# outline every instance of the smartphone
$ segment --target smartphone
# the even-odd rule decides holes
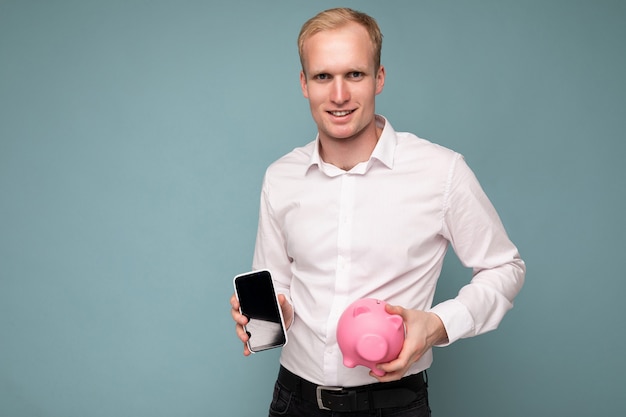
[[[270,270],[259,270],[237,275],[234,279],[235,294],[240,304],[240,312],[250,320],[244,328],[250,337],[247,344],[250,351],[254,353],[265,350],[282,346],[288,342],[282,314],[274,288]]]

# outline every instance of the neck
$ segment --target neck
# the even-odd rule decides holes
[[[349,171],[358,164],[369,160],[374,149],[383,130],[374,124],[368,132],[363,132],[356,137],[339,139],[320,136],[319,140],[320,146],[320,156],[324,162],[331,164],[345,171]]]

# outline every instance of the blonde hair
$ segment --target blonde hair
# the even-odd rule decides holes
[[[298,37],[298,47],[301,64],[304,72],[304,57],[303,53],[304,43],[308,38],[321,31],[337,29],[345,25],[353,22],[362,25],[367,31],[373,46],[373,53],[376,72],[380,68],[383,36],[375,19],[364,13],[348,8],[333,8],[321,12],[304,23]]]

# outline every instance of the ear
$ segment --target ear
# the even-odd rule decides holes
[[[385,69],[383,65],[381,65],[378,70],[377,74],[376,75],[376,95],[380,94],[383,91],[386,73],[385,74]]]
[[[359,306],[355,308],[353,312],[353,317],[356,317],[363,314],[370,313],[371,311],[371,309],[369,307],[365,306]]]
[[[392,315],[387,318],[387,319],[397,331],[399,329],[403,326],[403,320],[401,316],[397,315]]]
[[[304,97],[308,99],[309,97],[308,92],[307,81],[306,76],[303,70],[301,70],[300,75],[300,81],[302,92]]]

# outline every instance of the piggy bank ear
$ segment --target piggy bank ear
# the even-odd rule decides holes
[[[362,314],[365,314],[370,312],[371,311],[369,307],[365,306],[359,306],[355,308],[353,312],[353,317],[356,317]]]
[[[403,325],[403,320],[401,316],[397,315],[392,315],[387,318],[387,319],[392,325],[395,330],[400,329]]]

